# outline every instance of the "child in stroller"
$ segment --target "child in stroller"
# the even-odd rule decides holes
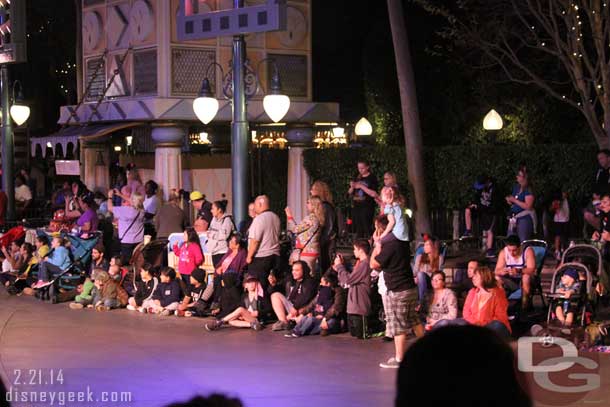
[[[563,298],[556,298],[555,315],[557,320],[565,327],[570,327],[574,320],[574,315],[577,310],[577,297],[580,297],[581,284],[580,284],[578,271],[573,268],[567,268],[564,272],[555,290],[555,294],[563,295]]]

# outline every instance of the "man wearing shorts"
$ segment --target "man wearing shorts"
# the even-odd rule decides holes
[[[395,355],[385,362],[380,363],[381,368],[398,368],[406,350],[407,344],[407,333],[413,330],[416,336],[420,337],[424,335],[424,330],[416,310],[418,303],[418,292],[413,276],[409,261],[410,257],[408,241],[393,240],[382,244],[377,243],[371,256],[370,265],[373,270],[383,271],[387,293],[383,300],[384,309],[386,317],[386,337],[394,337]]]
[[[495,253],[493,249],[494,227],[496,223],[497,205],[495,186],[492,179],[488,176],[483,176],[478,178],[473,186],[475,193],[474,198],[465,210],[465,223],[466,229],[462,237],[468,237],[472,236],[472,219],[476,217],[479,221],[480,229],[486,237],[486,257],[494,257]]]

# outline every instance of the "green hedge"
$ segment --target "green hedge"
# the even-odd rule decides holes
[[[509,194],[511,186],[515,181],[515,175],[519,164],[523,163],[527,165],[534,192],[540,202],[555,190],[561,188],[569,193],[571,201],[579,203],[584,202],[590,194],[593,177],[597,167],[596,160],[597,147],[593,145],[563,145],[507,146],[482,145],[478,146],[453,146],[438,148],[428,148],[424,151],[426,180],[430,208],[450,209],[463,207],[471,196],[473,182],[478,175],[487,174],[495,178],[502,194]],[[356,176],[356,161],[361,158],[367,159],[371,164],[372,170],[380,182],[385,171],[394,171],[397,175],[401,190],[408,191],[404,147],[379,146],[359,149],[345,149],[307,150],[304,155],[305,166],[313,181],[319,179],[328,183],[333,191],[336,204],[344,209],[350,206],[349,198],[346,193],[349,181]],[[412,201],[407,193],[407,198]]]

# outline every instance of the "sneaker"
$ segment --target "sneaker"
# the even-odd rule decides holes
[[[130,304],[126,306],[126,309],[132,311],[136,311],[136,307],[135,307]]]
[[[393,337],[385,336],[381,339],[385,342],[390,342],[394,341],[394,338]]]
[[[193,315],[194,314],[190,311],[185,311],[184,313],[184,317],[192,317]]]
[[[262,323],[261,325],[260,321],[256,321],[251,323],[251,327],[254,331],[258,331],[262,330]]]
[[[103,312],[108,311],[110,308],[103,305],[100,305],[96,307],[96,311]]]
[[[488,258],[494,258],[496,257],[496,253],[494,249],[488,249],[486,252],[485,256]]]
[[[379,365],[381,368],[398,369],[400,366],[400,362],[395,359],[395,357],[391,357],[388,361],[380,363]]]
[[[164,310],[160,312],[160,316],[167,316],[171,315],[171,311],[166,309],[162,309]]]
[[[289,338],[297,338],[300,336],[293,332],[292,333],[286,334],[284,334],[284,337]]]
[[[84,307],[84,305],[80,303],[76,302],[73,302],[69,304],[69,308],[72,309],[78,310],[79,309],[83,309]]]
[[[34,289],[40,289],[51,285],[53,283],[51,282],[47,282],[39,280],[31,287]]]
[[[185,311],[183,310],[177,310],[173,313],[178,317],[184,317],[185,315]]]
[[[323,337],[330,335],[329,334],[328,330],[324,329],[321,329],[320,334]]]
[[[278,321],[272,325],[272,331],[279,331],[286,330],[290,329],[290,324],[287,322]]]
[[[216,330],[220,328],[224,325],[224,322],[221,320],[215,320],[214,322],[205,324],[205,329],[208,331],[212,331]]]

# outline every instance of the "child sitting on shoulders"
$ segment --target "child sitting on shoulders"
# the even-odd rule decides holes
[[[557,307],[556,305],[555,313],[558,321],[564,326],[569,327],[572,325],[574,318],[575,307],[573,303],[570,299],[571,297],[580,293],[580,288],[579,275],[578,271],[572,268],[568,268],[564,272],[559,282],[555,291],[558,294],[563,294],[563,300],[559,300]]]
[[[148,311],[146,312],[167,316],[173,311],[177,310],[180,302],[182,292],[180,285],[176,279],[176,273],[174,269],[169,267],[165,267],[161,269],[160,281],[156,289],[153,294],[152,299],[144,301],[142,305]]]
[[[133,297],[130,297],[128,301],[127,309],[133,311],[145,312],[146,311],[142,304],[145,302],[151,300],[154,293],[159,283],[158,279],[152,274],[152,265],[148,263],[145,263],[140,270],[141,281],[136,282],[136,290]]]
[[[234,327],[243,328],[251,328],[256,331],[262,330],[262,323],[271,311],[271,307],[267,298],[265,298],[263,288],[258,279],[254,276],[247,276],[244,282],[246,291],[242,297],[242,305],[231,313],[220,319],[204,326],[209,332],[221,328],[227,324]]]
[[[386,214],[388,219],[388,224],[382,234],[375,237],[376,243],[382,244],[394,240],[408,241],[408,233],[405,215],[401,204],[402,200],[400,193],[396,187],[384,187],[381,192],[381,197],[384,204],[384,214]]]

